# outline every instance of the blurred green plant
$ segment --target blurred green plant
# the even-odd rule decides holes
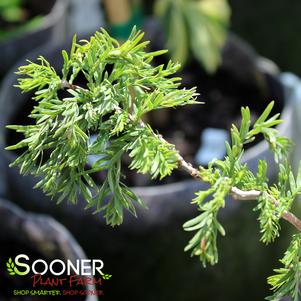
[[[221,62],[221,52],[227,37],[228,30],[230,19],[230,8],[226,0],[157,0],[155,3],[155,13],[161,20],[167,36],[167,46],[171,53],[172,60],[179,62],[184,65],[187,61],[191,51],[194,56],[204,67],[208,73],[214,73]]]
[[[22,1],[23,0],[2,0],[0,3],[0,15],[2,19],[8,22],[12,22],[21,20],[23,16],[23,12],[21,7]]]
[[[128,40],[122,44],[110,37],[105,30],[98,32],[87,41],[78,42],[74,36],[70,53],[62,51],[64,61],[60,76],[42,56],[37,63],[31,62],[19,68],[18,87],[24,92],[34,91],[35,106],[30,116],[34,121],[33,125],[11,125],[7,127],[24,134],[24,139],[15,145],[7,147],[8,150],[24,149],[24,152],[10,166],[19,166],[21,174],[33,174],[41,179],[36,186],[52,197],[59,195],[58,202],[67,199],[73,203],[77,202],[80,193],[87,202],[87,208],[95,207],[95,212],[102,212],[108,224],[114,226],[122,223],[124,208],[136,216],[135,204],[145,205],[122,181],[125,176],[121,173],[122,157],[127,153],[132,160],[130,167],[140,173],[149,174],[154,178],[169,176],[175,168],[184,169],[191,177],[210,184],[207,190],[197,192],[192,204],[200,211],[199,215],[184,224],[184,229],[195,233],[185,250],[200,258],[203,265],[217,263],[218,259],[217,239],[219,234],[225,236],[225,231],[218,219],[219,210],[224,207],[226,195],[231,195],[234,199],[245,201],[250,200],[257,201],[254,210],[259,212],[259,222],[262,235],[261,241],[266,244],[273,242],[279,236],[280,224],[281,217],[293,225],[298,231],[281,261],[285,267],[275,270],[276,275],[267,279],[275,294],[267,300],[278,300],[287,294],[297,300],[299,293],[298,284],[300,280],[300,241],[301,221],[290,211],[295,198],[301,191],[301,164],[296,178],[287,160],[291,144],[288,138],[280,137],[274,127],[282,122],[278,114],[270,116],[274,102],[270,103],[258,119],[251,126],[251,116],[249,108],[241,108],[242,119],[240,129],[233,125],[231,131],[231,141],[226,143],[226,155],[224,160],[213,160],[207,168],[202,167],[196,168],[186,162],[173,145],[169,143],[148,124],[143,122],[143,116],[153,110],[190,104],[198,104],[195,89],[180,88],[180,79],[174,76],[180,65],[170,62],[165,66],[161,65],[155,67],[151,65],[153,58],[167,51],[160,51],[148,53],[144,50],[148,43],[142,40],[144,34],[134,29]],[[267,162],[263,160],[258,161],[258,170],[256,174],[252,172],[247,164],[240,163],[246,145],[254,140],[258,135],[262,135],[269,145],[279,166],[278,183],[270,185],[267,176]],[[100,171],[106,171],[106,178],[100,187],[94,181],[91,175]],[[79,74],[84,74],[87,83],[84,87],[73,84]],[[87,168],[88,155],[99,155],[100,159],[90,168]],[[63,97],[59,93],[64,88],[70,95]],[[98,136],[95,141],[90,139],[93,132]]]
[[[37,27],[41,24],[42,20],[42,16],[36,16],[29,20],[26,20],[26,18],[23,7],[23,0],[0,0],[0,20],[5,23],[10,25],[0,29],[0,42],[19,35],[23,33],[31,30]]]

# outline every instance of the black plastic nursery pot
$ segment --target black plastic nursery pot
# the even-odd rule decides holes
[[[14,300],[26,300],[30,301],[41,300],[61,300],[59,296],[43,295],[45,296],[38,295],[37,291],[45,291],[44,284],[47,278],[53,278],[52,274],[48,272],[41,277],[37,276],[34,279],[32,269],[25,275],[21,275],[17,272],[24,272],[25,266],[11,266],[10,258],[14,263],[16,256],[22,255],[18,262],[30,265],[37,260],[43,260],[48,263],[58,259],[64,261],[70,260],[74,262],[79,259],[85,259],[86,257],[82,249],[66,228],[49,216],[45,215],[26,212],[10,202],[0,198],[0,224],[1,228],[0,235],[0,254],[1,258],[0,271],[0,298],[5,301]],[[51,289],[62,292],[70,290],[69,284],[65,282]],[[63,296],[68,300],[89,300],[94,301],[96,297],[88,299],[86,296]],[[95,290],[95,287],[91,285],[80,285],[76,289],[89,290]],[[42,272],[44,268],[42,263],[39,267],[37,263],[34,268]],[[61,278],[67,278],[67,274],[61,274]]]
[[[234,300],[261,300],[269,293],[264,279],[271,273],[287,243],[285,235],[272,246],[267,248],[259,243],[259,228],[256,220],[257,216],[252,210],[254,203],[241,205],[229,199],[221,214],[221,221],[227,231],[227,237],[219,239],[220,263],[215,267],[202,268],[197,258],[190,258],[188,254],[183,252],[184,247],[190,238],[191,233],[183,233],[182,224],[197,214],[197,209],[190,203],[196,191],[203,189],[206,185],[193,180],[184,180],[174,183],[144,187],[134,187],[134,191],[145,201],[149,208],[148,210],[138,209],[138,220],[126,213],[124,224],[114,229],[107,226],[100,215],[92,215],[90,211],[84,211],[85,204],[82,200],[75,206],[66,202],[58,206],[40,191],[31,189],[38,180],[30,176],[20,176],[18,170],[7,167],[16,157],[15,153],[2,150],[19,138],[3,127],[7,124],[15,124],[27,122],[24,118],[30,111],[33,105],[29,94],[21,94],[19,90],[13,87],[17,78],[11,71],[3,81],[0,97],[1,110],[0,115],[0,138],[2,153],[5,162],[6,194],[23,208],[51,214],[71,231],[89,256],[101,257],[105,263],[106,271],[114,276],[109,280],[106,292],[106,300],[117,300],[123,298],[129,300],[157,300],[161,301],[172,300],[178,301],[211,300],[213,296],[215,301]],[[265,90],[267,102],[262,104],[263,108],[271,99],[279,100],[276,105],[276,110],[281,110],[284,123],[278,127],[281,135],[290,136],[292,108],[289,99],[283,99],[283,88],[275,75],[261,71],[266,68],[259,67],[264,83],[269,89]],[[270,178],[275,175],[275,167],[267,145],[262,141],[250,147],[245,153],[243,159],[255,171],[258,159],[268,160]],[[62,60],[60,52],[67,47],[63,45],[57,48],[41,48],[26,57],[33,60],[39,55],[43,55],[57,69],[61,66]],[[201,120],[202,110],[206,110],[206,104],[185,112],[186,116],[197,116]],[[234,78],[221,69],[216,76],[206,80],[212,85],[219,78],[225,79]],[[231,84],[228,80],[228,86],[222,92],[234,89],[242,90],[240,81]],[[184,81],[195,82],[196,77],[189,81],[189,69],[183,69]],[[191,121],[196,125],[198,119],[188,118],[182,125],[187,125]],[[263,61],[255,55],[256,65]],[[253,95],[262,95],[261,92],[253,91]],[[198,75],[202,73],[196,69],[194,73]],[[25,64],[24,59],[16,65]],[[251,108],[256,108],[255,104],[250,103]],[[234,108],[238,113],[240,108]]]
[[[1,55],[0,74],[0,79],[10,67],[14,65],[17,60],[27,53],[47,42],[54,44],[62,42],[66,36],[66,16],[68,5],[68,0],[48,0],[42,1],[28,0],[28,5],[37,12],[35,13],[43,16],[41,22],[38,26],[23,33],[4,40],[0,42]]]

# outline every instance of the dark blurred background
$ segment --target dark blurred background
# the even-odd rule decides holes
[[[269,58],[277,63],[282,70],[288,70],[300,75],[301,73],[301,41],[300,37],[301,29],[301,21],[300,17],[301,9],[301,2],[298,0],[266,0],[262,1],[258,0],[229,0],[232,11],[231,26],[232,30],[246,40],[262,55]]]

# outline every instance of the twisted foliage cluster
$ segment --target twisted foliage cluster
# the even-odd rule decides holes
[[[127,153],[131,159],[130,167],[140,173],[149,174],[154,178],[167,176],[176,168],[181,168],[210,185],[208,190],[197,192],[192,203],[198,207],[201,214],[184,224],[185,231],[196,231],[186,248],[199,257],[203,265],[214,264],[218,261],[217,240],[218,234],[225,235],[225,231],[218,219],[219,210],[225,206],[225,197],[229,194],[238,199],[257,199],[255,210],[259,212],[259,220],[263,243],[271,243],[279,234],[279,219],[284,217],[296,226],[289,211],[296,197],[301,191],[301,167],[296,178],[288,161],[288,154],[291,144],[287,138],[279,137],[277,130],[273,127],[280,123],[279,114],[270,117],[273,101],[252,126],[249,108],[242,108],[242,121],[239,129],[233,124],[231,131],[231,143],[226,142],[226,157],[222,160],[215,160],[206,168],[195,169],[184,161],[173,145],[168,143],[147,124],[142,119],[145,114],[156,109],[197,103],[195,89],[180,89],[180,79],[173,76],[180,66],[171,62],[164,66],[151,66],[152,58],[165,52],[163,51],[149,53],[144,50],[148,43],[142,41],[143,34],[134,29],[128,40],[121,45],[103,30],[97,33],[88,41],[77,42],[74,37],[70,53],[62,51],[64,62],[61,73],[57,73],[43,57],[39,57],[38,63],[31,62],[19,68],[20,76],[18,86],[24,92],[34,91],[33,99],[36,103],[30,117],[34,119],[34,125],[21,126],[16,124],[8,127],[24,134],[24,139],[17,144],[6,148],[10,150],[23,149],[22,153],[11,166],[18,166],[23,174],[29,173],[41,178],[37,185],[47,194],[53,197],[58,196],[58,203],[66,199],[75,204],[80,193],[87,202],[87,207],[94,207],[96,212],[103,211],[108,224],[117,225],[122,224],[124,208],[135,214],[135,203],[143,205],[142,201],[122,182],[121,163],[122,157]],[[298,288],[300,267],[301,237],[298,233],[293,239],[282,261],[283,268],[275,270],[276,274],[267,280],[275,293],[268,300],[276,300],[288,294],[297,300],[299,292]],[[267,163],[261,159],[258,163],[258,171],[255,175],[246,164],[241,163],[245,145],[253,141],[258,135],[262,135],[268,143],[279,165],[279,175],[277,184],[270,186],[267,177]],[[100,187],[93,181],[92,174],[104,170],[107,176]],[[73,83],[82,74],[86,80],[85,86],[78,86]],[[89,155],[98,155],[99,159],[91,166],[87,165]],[[58,92],[63,88],[69,93],[65,98]],[[96,139],[90,139],[92,135],[96,135]]]
[[[35,125],[8,127],[24,134],[25,139],[15,145],[7,148],[11,150],[25,148],[24,152],[11,166],[19,166],[22,174],[30,173],[43,179],[36,185],[52,197],[59,193],[58,203],[67,198],[71,203],[76,203],[80,191],[90,207],[96,206],[96,211],[103,211],[109,225],[121,225],[123,218],[123,207],[135,214],[134,201],[142,205],[142,201],[127,187],[122,183],[121,162],[123,154],[128,152],[132,160],[131,167],[143,173],[149,173],[154,177],[164,177],[170,174],[177,165],[177,152],[173,146],[162,142],[149,126],[141,124],[141,118],[147,113],[156,109],[195,103],[195,89],[179,89],[180,79],[172,76],[180,66],[171,62],[166,66],[153,67],[151,64],[152,58],[165,52],[161,51],[149,53],[144,50],[149,42],[140,42],[144,34],[134,30],[128,41],[121,45],[103,30],[98,32],[88,41],[83,41],[80,45],[74,37],[70,53],[63,51],[64,64],[60,76],[43,57],[39,57],[38,63],[31,62],[27,65],[19,68],[20,77],[18,86],[25,92],[36,91],[33,99],[37,102],[30,116],[35,120]],[[93,180],[91,174],[102,170],[107,172],[107,178],[99,189]],[[80,73],[85,76],[87,88],[77,87],[73,83]],[[90,168],[86,167],[88,155],[99,155],[100,159]],[[60,98],[59,92],[62,88],[67,89],[68,97]],[[98,134],[94,142],[89,139],[92,133]],[[104,201],[108,195],[110,199],[108,203]]]

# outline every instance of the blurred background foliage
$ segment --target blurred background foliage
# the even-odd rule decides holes
[[[159,17],[164,27],[167,34],[167,46],[171,53],[172,59],[184,65],[190,55],[190,49],[194,56],[203,66],[208,73],[214,73],[218,67],[221,61],[221,51],[226,41],[230,19],[230,9],[226,0],[201,0],[196,1],[186,0],[157,0],[154,9],[155,15]]]
[[[232,11],[231,16],[231,22],[230,29],[251,44],[259,54],[268,58],[277,63],[281,70],[286,71],[291,71],[301,76],[301,39],[298,38],[301,31],[301,22],[300,18],[301,6],[301,0],[228,0]],[[154,0],[150,1],[142,1],[146,14],[151,14],[153,10]]]

